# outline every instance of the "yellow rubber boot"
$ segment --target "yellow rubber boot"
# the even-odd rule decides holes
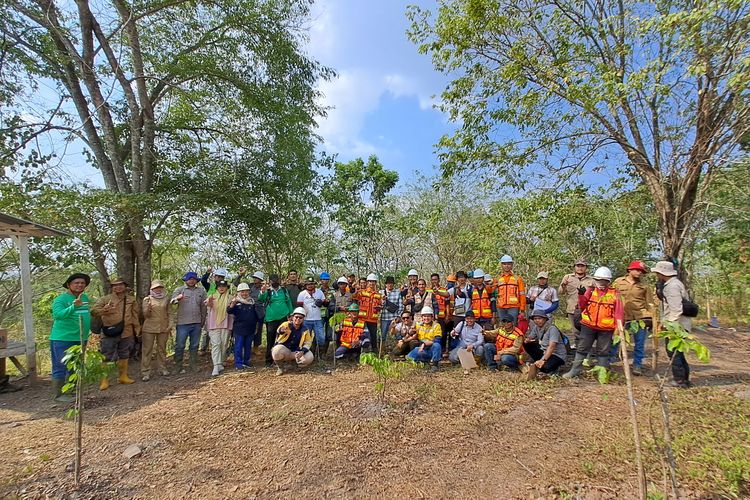
[[[99,388],[101,391],[106,390],[109,388],[109,378],[107,377],[105,377],[101,379]]]
[[[119,374],[118,380],[120,384],[133,384],[134,380],[128,377],[128,359],[118,360],[117,363]]]

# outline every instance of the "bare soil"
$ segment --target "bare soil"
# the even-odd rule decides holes
[[[480,368],[467,375],[447,365],[437,374],[416,369],[388,386],[386,404],[377,400],[374,389],[376,378],[370,368],[347,364],[330,374],[327,365],[276,377],[273,370],[233,372],[211,379],[206,357],[198,374],[154,378],[128,386],[115,384],[107,391],[90,390],[87,395],[84,430],[84,465],[81,488],[73,488],[73,422],[64,419],[65,407],[52,401],[46,380],[19,392],[0,396],[0,498],[343,498],[633,498],[637,494],[631,430],[623,377],[604,387],[590,377],[571,382],[555,379],[526,382],[513,373],[491,373]],[[694,390],[669,390],[671,400],[687,417],[675,416],[675,439],[696,424],[689,419],[690,405],[711,404],[711,399],[739,402],[730,411],[750,414],[750,331],[729,329],[700,333],[698,338],[712,349],[712,362],[702,367],[692,358]],[[655,383],[649,372],[635,381],[643,434],[647,440],[658,408],[654,405]],[[704,480],[686,475],[680,477],[687,497],[722,497]],[[653,489],[663,489],[663,471],[657,459],[647,463]],[[122,452],[133,443],[142,448],[142,455],[127,460]],[[690,456],[678,456],[678,467],[686,466]],[[131,366],[131,377],[136,378],[138,366]]]

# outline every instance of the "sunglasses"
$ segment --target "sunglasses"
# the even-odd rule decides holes
[[[409,319],[412,317],[408,316],[402,316],[401,319]]]

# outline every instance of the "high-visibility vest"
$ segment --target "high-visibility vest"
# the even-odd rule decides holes
[[[359,306],[359,318],[364,321],[370,323],[377,323],[379,318],[382,295],[378,292],[365,289],[358,292],[355,298],[358,302]]]
[[[471,305],[472,310],[477,319],[491,319],[493,316],[490,300],[490,293],[485,286],[481,291],[472,286]]]
[[[517,339],[524,336],[523,332],[518,328],[516,327],[512,333],[509,333],[505,330],[501,328],[497,330],[497,336],[495,344],[498,352],[512,347]],[[520,354],[523,349],[521,349]]]
[[[342,346],[349,348],[351,348],[354,343],[360,341],[365,327],[365,322],[361,320],[357,320],[357,323],[352,323],[347,317],[342,324],[342,331],[340,341]]]
[[[595,287],[591,294],[588,304],[581,314],[581,323],[597,330],[615,330],[615,310],[616,304],[619,299],[619,292],[613,288],[608,288],[603,291]]]
[[[497,294],[497,307],[502,308],[514,308],[520,306],[520,288],[518,279],[513,273],[510,276],[502,275],[498,278],[496,286]]]
[[[448,309],[449,298],[439,295],[434,292],[447,292],[447,289],[440,287],[437,289],[427,290],[434,295],[437,301],[438,305],[437,318],[442,319],[446,318]]]

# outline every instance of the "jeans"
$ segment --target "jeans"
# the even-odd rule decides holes
[[[437,364],[440,360],[442,355],[442,349],[439,342],[433,342],[433,344],[429,346],[425,346],[423,350],[419,352],[420,346],[414,347],[411,352],[406,357],[417,362],[426,362],[430,361]]]
[[[197,352],[201,335],[201,325],[198,323],[176,325],[175,354],[174,352],[175,358],[183,358],[186,345],[188,338],[190,339],[189,348],[189,352]]]
[[[241,368],[244,366],[251,366],[251,350],[254,338],[254,335],[238,335],[234,334],[234,349],[233,353],[234,359],[234,364],[235,368]]]
[[[314,335],[315,343],[319,346],[323,346],[325,342],[325,332],[323,324],[323,320],[304,320],[304,328],[314,331]]]
[[[497,353],[497,348],[495,344],[491,343],[486,343],[484,346],[484,355],[488,368],[493,369],[498,369],[499,367],[498,362],[494,358]],[[502,354],[499,363],[513,370],[518,370],[519,364],[517,356],[510,354]]]
[[[356,358],[361,352],[361,347],[350,348],[343,346],[339,346],[335,352],[335,359],[341,359],[345,357],[351,357]]]
[[[519,312],[519,308],[498,308],[498,316],[501,321],[506,318],[511,319],[514,325],[517,325],[518,318]]]
[[[634,345],[633,350],[633,367],[642,367],[643,360],[645,356],[645,345],[648,334],[647,330],[639,327],[633,336]],[[617,345],[613,345],[610,354],[610,359],[615,359],[619,357],[619,350],[620,348],[619,343]],[[630,322],[625,325],[626,330],[631,331],[629,328]]]
[[[380,324],[381,322],[381,338],[382,342],[386,342],[387,338],[388,332],[393,321],[393,319],[381,319]]]
[[[80,345],[79,341],[50,340],[50,344],[52,368],[52,373],[51,378],[58,380],[66,380],[70,374],[62,360],[67,349],[75,345]]]

